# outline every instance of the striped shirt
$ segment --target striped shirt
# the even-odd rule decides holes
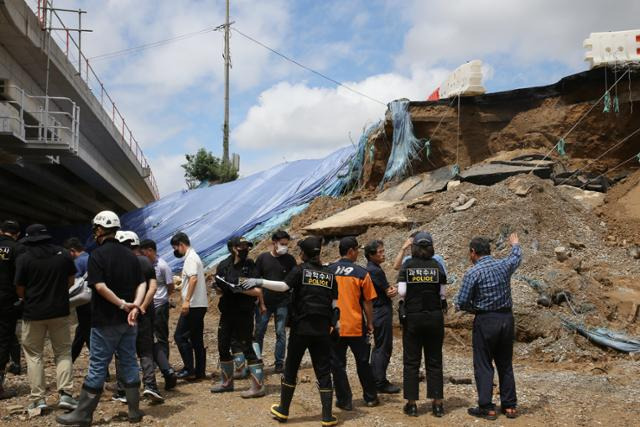
[[[475,265],[465,274],[460,290],[454,303],[459,309],[470,312],[487,311],[496,311],[502,309],[508,309],[512,307],[511,288],[511,276],[520,264],[522,256],[522,250],[519,244],[513,246],[510,255],[503,259],[496,259],[491,256],[485,256],[479,259]]]

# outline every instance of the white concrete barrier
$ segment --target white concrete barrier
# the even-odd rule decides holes
[[[483,77],[482,72],[482,61],[478,60],[474,60],[462,65],[452,72],[448,78],[428,97],[428,100],[433,100],[444,99],[459,96],[471,96],[480,95],[485,93],[485,89],[482,84]]]
[[[631,30],[627,31],[591,33],[589,37],[584,41],[583,45],[587,50],[585,57],[585,61],[589,62],[590,68],[594,68],[607,65],[623,64],[631,62],[640,62],[640,30]]]

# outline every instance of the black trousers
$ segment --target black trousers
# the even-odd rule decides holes
[[[353,354],[356,362],[357,373],[363,390],[363,397],[365,401],[369,402],[377,399],[377,391],[373,374],[369,360],[371,347],[366,336],[359,337],[341,337],[333,342],[331,348],[331,368],[336,397],[338,404],[343,405],[352,402],[352,393],[346,371],[346,351],[349,348]]]
[[[4,372],[7,364],[11,357],[13,342],[15,335],[17,316],[10,313],[0,315],[0,372]]]
[[[88,349],[90,349],[91,318],[91,303],[89,303],[76,307],[76,311],[78,324],[76,328],[74,338],[72,344],[72,361],[74,362],[80,354],[85,343]]]
[[[514,318],[512,312],[504,313],[491,312],[491,313],[477,314],[474,320],[472,337],[474,372],[478,396],[478,405],[484,409],[494,409],[495,406],[492,401],[492,392],[494,373],[493,362],[498,372],[501,404],[503,408],[515,407],[517,403],[515,379],[512,365],[513,343],[515,335]]]
[[[234,359],[231,352],[232,342],[235,348],[237,346],[239,351],[243,352],[247,362],[251,364],[260,362],[252,346],[254,319],[253,311],[249,312],[223,312],[220,317],[218,329],[218,345],[219,357],[221,362],[227,362]]]
[[[206,367],[206,355],[203,338],[204,324],[204,317],[207,310],[206,306],[205,307],[190,308],[187,315],[181,315],[178,321],[174,335],[174,338],[184,364],[185,369],[200,377],[205,375]],[[194,354],[195,356],[195,365],[194,362]]]
[[[155,308],[155,311],[153,325],[154,336],[153,351],[154,359],[160,370],[164,373],[171,368],[169,361],[169,345],[168,341],[169,331],[169,327],[168,323],[169,319],[169,304],[168,302]]]
[[[374,308],[374,348],[371,355],[371,365],[375,382],[377,387],[382,387],[388,383],[386,375],[387,368],[389,364],[393,348],[393,328],[392,305],[387,305]]]
[[[419,400],[419,370],[421,363],[422,353],[424,353],[427,376],[427,398],[434,399],[443,399],[443,372],[442,351],[444,336],[444,318],[441,310],[408,314],[406,323],[403,329],[403,378],[404,398],[408,400]]]
[[[153,354],[153,335],[154,309],[152,305],[147,308],[146,314],[140,314],[138,318],[138,327],[136,339],[136,352],[139,359],[143,377],[142,383],[146,387],[157,388],[157,384],[155,376],[155,368]],[[119,366],[119,361],[116,357],[116,371],[118,390],[123,392],[125,387],[124,381],[121,377],[120,372],[123,372]]]
[[[299,335],[291,333],[289,337],[287,353],[284,369],[284,380],[287,384],[294,385],[296,384],[298,370],[305,352],[308,348],[317,381],[320,389],[332,389],[331,370],[330,355],[328,350],[332,344],[329,335],[319,336]]]

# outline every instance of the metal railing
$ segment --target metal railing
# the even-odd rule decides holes
[[[3,86],[8,99],[3,102],[13,105],[19,117],[2,117],[6,119],[12,119],[18,122],[20,137],[26,142],[34,142],[46,144],[65,144],[74,153],[78,153],[79,143],[79,128],[80,108],[70,98],[62,97],[39,96],[27,94],[23,89],[14,85]],[[56,110],[50,109],[53,103],[60,109]],[[68,105],[68,111],[63,109],[64,104]],[[30,116],[32,124],[24,116]]]
[[[65,32],[66,36],[66,45],[64,51],[68,61],[76,70],[89,89],[99,101],[104,111],[110,119],[119,138],[118,142],[132,153],[144,171],[148,171],[148,175],[142,177],[149,180],[155,198],[159,199],[159,194],[156,181],[149,164],[132,132],[111,96],[107,91],[97,74],[82,51],[78,43],[70,33],[74,30],[67,27],[58,14],[52,7],[50,0],[38,0],[37,11],[37,17],[42,30],[46,31],[55,18]],[[71,46],[75,47],[78,53],[77,64],[69,60]]]

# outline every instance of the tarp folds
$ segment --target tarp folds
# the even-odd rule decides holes
[[[636,353],[640,352],[640,340],[632,338],[624,334],[603,328],[590,329],[580,324],[570,322],[570,321],[563,319],[562,322],[567,329],[573,330],[596,344],[614,349],[626,353]]]
[[[393,125],[393,131],[392,148],[383,179],[380,185],[397,178],[403,178],[407,173],[411,165],[411,161],[418,155],[420,150],[424,145],[425,142],[415,137],[411,117],[408,110],[409,104],[409,100],[396,100],[389,104]]]
[[[322,195],[338,196],[350,180],[351,162],[354,152],[353,147],[345,147],[320,160],[303,160],[285,163],[236,181],[204,188],[174,193],[140,209],[125,214],[122,218],[124,228],[135,231],[142,238],[149,238],[156,241],[160,255],[176,270],[180,267],[180,261],[173,256],[169,241],[176,232],[183,231],[190,237],[193,246],[201,256],[206,266],[225,254],[227,239],[234,235],[247,234],[261,224],[268,224],[262,229],[265,234],[281,225],[303,209],[313,199]]]

